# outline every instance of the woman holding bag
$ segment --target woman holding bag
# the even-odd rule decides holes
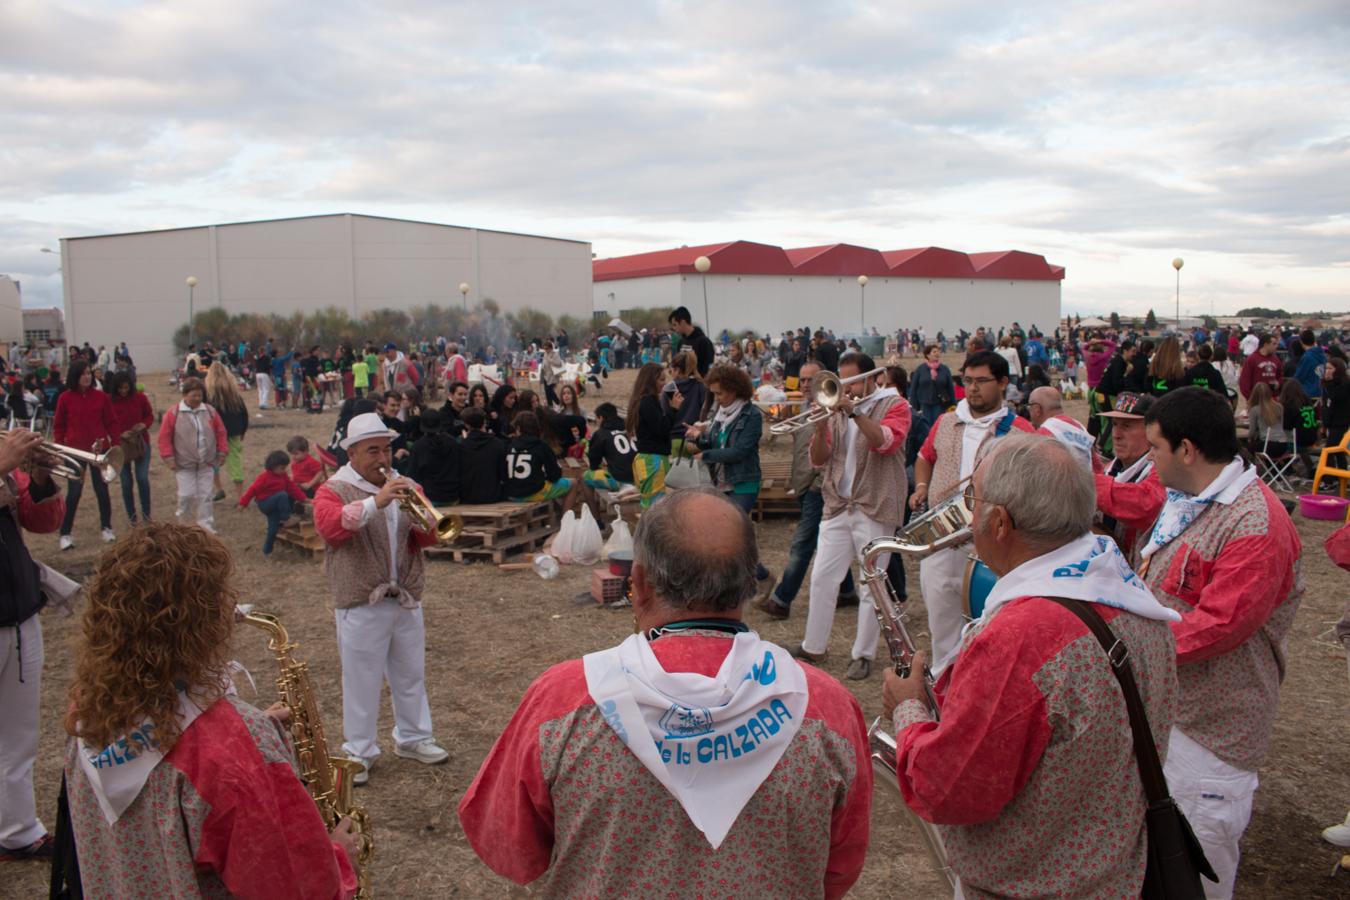
[[[748,515],[753,512],[762,481],[758,447],[762,432],[762,413],[751,401],[753,389],[748,373],[734,364],[724,363],[713,367],[704,380],[713,398],[714,414],[710,425],[689,425],[685,433],[686,446],[692,446],[694,458],[712,467],[715,486]],[[775,585],[771,575],[762,563],[757,563],[756,575],[762,597]]]
[[[630,396],[625,427],[629,435],[635,438],[636,452],[633,463],[635,483],[641,494],[641,508],[646,509],[664,496],[666,475],[670,468],[671,436],[685,399],[678,390],[666,391],[666,377],[664,368],[659,363],[646,363],[640,368]],[[669,393],[667,405],[662,403],[662,393]]]
[[[130,372],[118,371],[111,376],[109,383],[114,435],[119,439],[124,461],[120,475],[122,495],[129,522],[134,525],[151,518],[151,498],[149,475],[149,428],[154,424],[154,412],[146,395],[136,387]],[[137,516],[135,498],[137,491],[140,497],[141,515]]]

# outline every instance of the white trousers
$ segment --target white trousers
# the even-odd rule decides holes
[[[196,523],[208,531],[214,532],[212,498],[214,494],[213,468],[208,465],[193,469],[180,468],[174,472],[177,485],[177,506],[175,515],[180,522],[186,524],[195,517]]]
[[[404,609],[396,600],[386,599],[380,603],[336,610],[338,646],[342,668],[344,743],[343,752],[369,760],[378,756],[377,728],[383,681],[388,680],[395,720],[392,736],[397,745],[408,746],[432,737],[432,724],[424,677],[425,639],[422,607]]]
[[[0,723],[0,847],[13,850],[29,847],[45,834],[46,830],[36,815],[32,775],[38,749],[40,683],[44,659],[43,643],[39,617],[35,614],[16,627],[0,628]]]
[[[1240,769],[1225,762],[1175,727],[1171,729],[1164,773],[1170,792],[1189,822],[1219,880],[1217,884],[1202,878],[1206,898],[1232,898],[1240,857],[1240,840],[1250,820],[1254,793],[1258,785],[1257,773]]]
[[[258,395],[258,403],[260,409],[265,409],[270,407],[272,403],[273,391],[273,386],[270,374],[265,374],[260,372],[256,374],[256,380]]]
[[[834,517],[823,520],[820,525],[809,589],[809,602],[806,632],[802,645],[807,652],[821,654],[826,652],[833,624],[840,582],[867,543],[876,538],[893,534],[894,528],[874,521],[856,509],[847,509]],[[855,641],[851,651],[852,658],[874,659],[880,626],[872,605],[870,593],[859,583],[860,600]],[[885,555],[876,562],[883,569],[890,555]]]
[[[921,560],[920,567],[920,590],[927,612],[932,645],[931,667],[935,676],[939,675],[959,650],[962,631],[966,622],[961,594],[965,568],[968,558],[967,547],[939,551]]]

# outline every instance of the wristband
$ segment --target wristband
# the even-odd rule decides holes
[[[924,483],[916,483],[915,486],[916,488],[921,487],[928,487],[928,483],[926,482],[922,482]]]

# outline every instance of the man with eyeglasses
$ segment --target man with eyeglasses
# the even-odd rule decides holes
[[[916,512],[929,500],[931,509],[956,493],[974,470],[977,461],[991,443],[1016,431],[1033,432],[1031,424],[1004,405],[1004,394],[1009,378],[1008,361],[993,351],[980,351],[968,357],[962,370],[966,395],[954,412],[944,413],[930,432],[915,462],[915,487],[909,503]],[[967,548],[960,547],[939,551],[923,559],[920,565],[920,585],[928,615],[936,671],[942,670],[957,649],[965,620],[962,594],[967,554]]]
[[[1089,533],[1095,505],[1092,477],[1063,445],[1044,436],[1018,434],[997,443],[978,466],[966,495],[973,508],[974,549],[999,577],[979,619],[968,629],[959,654],[933,686],[941,714],[938,722],[924,698],[923,653],[916,654],[910,678],[887,671],[882,704],[896,735],[897,778],[905,803],[921,818],[938,826],[958,883],[957,897],[1139,896],[1147,866],[1146,802],[1122,694],[1106,651],[1081,618],[1051,598],[1074,599],[1095,610],[1125,650],[1160,754],[1165,754],[1178,692],[1176,654],[1171,630],[1181,617],[1156,599],[1109,539]]]

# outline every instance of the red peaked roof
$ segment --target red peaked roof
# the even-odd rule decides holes
[[[847,244],[838,244],[792,249],[745,241],[678,248],[593,261],[593,281],[598,281],[697,272],[693,262],[702,255],[710,258],[712,274],[845,276],[991,279],[1060,281],[1065,277],[1064,267],[1049,265],[1043,256],[1016,250],[970,254],[937,247],[884,251]]]

